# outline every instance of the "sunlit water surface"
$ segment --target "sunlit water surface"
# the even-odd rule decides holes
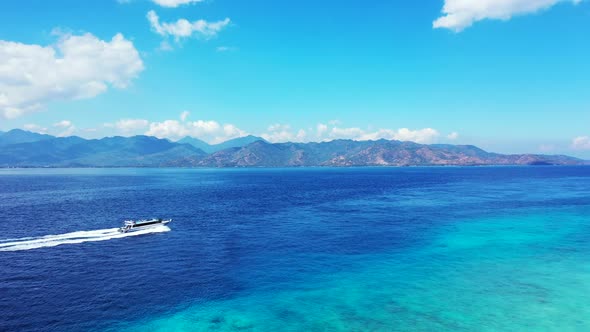
[[[483,168],[405,168],[205,170],[173,169],[0,170],[0,331],[480,331],[590,331],[590,167],[489,167]],[[121,235],[114,230],[124,219],[144,217],[174,218],[169,226],[134,235]]]

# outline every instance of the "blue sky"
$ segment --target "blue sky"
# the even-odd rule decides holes
[[[458,0],[408,1],[309,1],[148,0],[60,1],[5,0],[0,7],[0,130],[21,128],[60,135],[77,135],[90,138],[117,135],[147,134],[175,139],[188,134],[213,142],[247,134],[261,135],[272,141],[313,141],[340,138],[367,139],[383,138],[476,145],[497,152],[563,153],[590,158],[590,1],[553,0],[465,1]]]

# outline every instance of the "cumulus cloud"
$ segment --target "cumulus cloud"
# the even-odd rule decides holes
[[[183,18],[179,19],[175,22],[160,22],[159,17],[154,10],[152,10],[147,13],[147,17],[153,31],[158,34],[165,37],[170,36],[174,37],[177,41],[183,38],[187,38],[193,36],[209,39],[215,37],[218,33],[229,25],[231,21],[229,18],[214,22],[209,22],[202,19],[191,22]]]
[[[117,129],[121,132],[126,134],[138,131],[146,128],[149,124],[148,120],[142,119],[119,119],[116,123],[112,124],[106,124],[105,126],[109,127],[113,127]]]
[[[458,32],[470,26],[475,22],[487,19],[507,20],[517,15],[532,13],[549,8],[561,2],[567,2],[577,4],[583,0],[479,0],[475,1],[471,0],[445,0],[444,6],[442,10],[443,15],[433,22],[433,28],[446,28]]]
[[[224,124],[223,127],[223,136],[221,136],[217,137],[214,141],[216,142],[220,142],[224,141],[228,139],[246,136],[247,134],[246,132],[231,124]]]
[[[29,123],[31,124],[26,124],[22,127],[25,127],[23,128],[29,131],[43,134],[47,134],[48,132],[48,128],[35,124]]]
[[[53,124],[53,127],[58,131],[56,135],[56,136],[61,137],[71,136],[76,130],[76,128],[72,123],[71,121],[67,120],[63,120]]]
[[[329,132],[329,139],[350,139],[362,141],[367,140],[377,140],[381,139],[407,141],[411,141],[426,144],[435,142],[440,135],[438,131],[431,128],[427,128],[415,130],[411,130],[407,128],[401,128],[396,130],[390,129],[381,129],[370,131],[355,127],[347,128],[333,127]]]
[[[152,0],[152,2],[163,7],[174,8],[183,5],[201,2],[204,0]]]
[[[574,138],[572,141],[572,148],[576,150],[590,150],[590,137],[588,136],[581,136]]]
[[[152,122],[149,126],[149,130],[145,133],[146,135],[155,136],[159,138],[163,138],[178,139],[190,135],[190,130],[186,128],[184,124],[176,120],[167,120],[162,122]]]
[[[330,130],[329,135],[329,137],[333,139],[355,139],[360,140],[361,137],[365,135],[365,131],[359,128],[354,127],[348,128],[344,128],[334,127]]]
[[[23,129],[34,132],[42,134],[47,134],[54,135],[60,137],[70,136],[79,130],[71,121],[67,120],[63,120],[52,124],[49,128],[36,124],[32,123],[24,124]]]
[[[317,136],[323,136],[328,130],[328,126],[325,124],[319,123],[316,128],[317,134]]]
[[[107,91],[109,86],[117,88],[125,88],[145,67],[134,45],[121,34],[117,34],[109,41],[102,40],[89,33],[81,35],[63,35],[55,45],[45,46],[0,40],[0,117],[11,119],[24,114],[40,110],[50,101],[92,98]]]
[[[266,140],[272,143],[289,142],[301,142],[305,141],[307,136],[307,132],[302,129],[295,131],[291,129],[290,125],[282,124],[274,124],[269,126],[266,133],[264,133],[260,136]]]
[[[213,144],[222,142],[234,138],[246,136],[248,133],[231,124],[221,124],[215,121],[203,121],[205,120],[191,121],[166,120],[162,122],[153,122],[149,124],[149,129],[144,134],[161,138],[166,138],[174,140],[180,139],[186,136],[189,136],[201,139]]]
[[[459,133],[455,132],[453,132],[448,135],[447,134],[447,139],[451,140],[455,140],[459,138]]]
[[[427,128],[415,130],[411,130],[407,128],[396,129],[398,130],[384,129],[380,129],[374,132],[367,133],[359,138],[362,140],[370,140],[385,139],[392,140],[409,141],[426,144],[435,142],[440,135],[437,130],[431,128]]]
[[[350,139],[359,141],[385,139],[390,140],[411,141],[426,144],[436,142],[440,135],[437,130],[430,128],[411,130],[407,128],[403,128],[395,130],[391,129],[366,130],[356,127],[339,127],[337,126],[320,123],[315,127],[315,134],[312,127],[308,132],[302,129],[297,130],[286,124],[274,124],[268,127],[266,132],[261,135],[266,140],[272,142],[302,142],[314,140],[323,141],[328,141],[338,139]]]

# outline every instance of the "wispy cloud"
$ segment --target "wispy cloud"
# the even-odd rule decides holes
[[[487,19],[503,20],[507,20],[517,15],[522,15],[537,12],[541,10],[547,9],[559,3],[566,2],[577,4],[583,0],[471,0],[445,0],[442,12],[444,14],[433,22],[433,28],[446,28],[459,32],[470,26],[475,22]]]
[[[588,136],[581,136],[574,138],[572,141],[571,147],[575,150],[590,150],[590,137]]]
[[[174,8],[184,5],[202,2],[204,0],[152,0],[152,2],[163,7]]]
[[[173,48],[167,40],[163,40],[158,48],[159,51],[165,51],[163,52],[172,51],[173,49]]]
[[[215,37],[221,31],[230,25],[231,20],[227,18],[219,21],[211,22],[201,19],[192,22],[183,18],[177,20],[177,21],[168,23],[164,22],[161,23],[159,17],[154,10],[152,10],[147,13],[147,17],[153,31],[158,34],[165,37],[169,36],[174,37],[177,41],[184,38],[188,38],[192,36],[208,39]]]
[[[237,49],[236,47],[226,46],[220,46],[216,48],[217,53],[218,52],[230,52],[237,51]]]
[[[182,122],[186,121],[186,120],[190,114],[190,112],[188,111],[184,111],[180,114],[180,118]]]
[[[62,128],[66,128],[71,126],[72,125],[71,121],[67,120],[63,120],[59,122],[53,124],[54,127]]]

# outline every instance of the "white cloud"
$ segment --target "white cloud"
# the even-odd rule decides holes
[[[74,126],[70,126],[57,134],[58,137],[63,137],[72,136],[76,130],[76,127]]]
[[[236,47],[226,46],[220,46],[216,48],[217,53],[218,52],[232,52],[237,50],[237,48]]]
[[[440,135],[435,129],[427,128],[416,130],[411,130],[407,128],[403,128],[395,130],[389,129],[379,129],[375,131],[367,131],[357,127],[347,128],[333,127],[329,132],[328,139],[349,139],[362,141],[367,140],[374,140],[385,139],[390,140],[411,141],[426,144],[435,142]]]
[[[163,7],[175,8],[182,5],[190,4],[195,3],[201,2],[204,0],[152,0],[154,3]]]
[[[416,130],[412,130],[405,128],[403,128],[398,130],[392,138],[393,139],[404,141],[412,141],[418,143],[422,143],[426,144],[435,142],[440,135],[437,130],[431,128],[427,128]]]
[[[194,133],[195,131],[197,135],[209,134],[213,134],[218,132],[221,128],[220,124],[218,122],[214,121],[210,121],[198,120],[199,121],[191,122],[187,123],[188,127],[193,129]]]
[[[167,40],[163,40],[158,48],[158,50],[166,52],[168,51],[172,51],[173,49],[173,48]]]
[[[271,132],[276,131],[288,130],[290,129],[290,125],[277,123],[276,124],[272,124],[266,129]]]
[[[190,135],[189,131],[184,125],[184,124],[176,120],[168,120],[161,122],[152,122],[149,126],[149,130],[144,134],[151,136],[155,136],[159,138],[163,138],[178,139],[188,135]]]
[[[48,130],[48,128],[35,124],[26,124],[22,127],[27,130],[33,132],[35,132],[43,134],[47,134]]]
[[[306,131],[302,129],[301,129],[297,132],[296,136],[296,140],[299,141],[304,141],[307,135]]]
[[[168,138],[174,140],[189,136],[201,139],[214,144],[238,137],[246,136],[248,133],[231,124],[221,124],[215,121],[208,121],[200,120],[192,122],[188,122],[173,120],[168,120],[161,122],[153,122],[149,124],[149,130],[144,134],[161,138]]]
[[[369,130],[364,130],[357,127],[337,127],[319,123],[315,129],[315,134],[309,135],[304,129],[295,130],[286,124],[273,124],[267,128],[267,132],[262,134],[262,137],[271,142],[285,142],[289,141],[296,142],[301,142],[314,140],[325,141],[340,139],[350,139],[359,141],[385,139],[390,140],[411,141],[426,144],[436,142],[440,135],[438,131],[431,128],[427,128],[416,130],[412,130],[405,128],[395,130],[389,129],[381,129],[373,131]],[[309,130],[313,133],[313,128]]]
[[[72,122],[68,120],[63,120],[52,124],[51,128],[44,127],[40,125],[31,123],[23,125],[24,129],[29,131],[44,134],[49,134],[54,135],[60,137],[70,136],[77,131],[76,125],[75,127]]]
[[[317,134],[317,136],[323,136],[328,130],[328,126],[325,124],[319,123],[316,128]]]
[[[261,135],[264,139],[272,143],[287,142],[302,142],[306,140],[307,134],[305,130],[301,129],[297,131],[292,131],[290,125],[284,124],[274,124],[269,126],[267,130],[268,132]]]
[[[362,136],[366,134],[365,133],[362,129],[354,127],[350,128],[345,128],[333,127],[329,133],[329,137],[333,139],[358,139]]]
[[[183,18],[179,19],[175,22],[165,23],[167,22],[160,23],[159,18],[155,11],[152,10],[147,13],[147,17],[153,31],[162,36],[172,36],[177,40],[190,37],[194,35],[203,38],[207,39],[215,37],[218,33],[229,25],[231,21],[228,17],[223,20],[214,22],[210,22],[201,19],[191,22]]]
[[[125,88],[145,67],[133,43],[120,34],[116,34],[109,42],[101,40],[89,33],[81,35],[63,35],[55,45],[45,46],[0,40],[0,117],[15,118],[24,114],[40,110],[50,101],[92,98],[108,90],[109,85],[118,88]]]
[[[224,124],[223,129],[224,137],[230,137],[232,138],[245,136],[248,134],[244,131],[231,124]]]
[[[459,133],[457,132],[453,132],[448,135],[447,134],[447,139],[451,140],[455,140],[459,138]]]
[[[67,120],[63,120],[59,122],[53,124],[54,127],[62,128],[66,128],[71,126],[72,125],[71,121]]]
[[[507,20],[516,15],[521,15],[535,12],[552,7],[556,4],[563,2],[568,2],[576,4],[583,0],[445,0],[444,6],[442,10],[443,15],[433,22],[433,28],[446,28],[458,32],[470,26],[475,22],[487,19]]]
[[[147,120],[143,119],[122,119],[117,121],[114,125],[115,128],[124,133],[130,133],[141,130],[147,127],[149,123]]]
[[[188,111],[183,111],[180,115],[180,120],[184,122],[185,120],[186,122],[186,120],[190,114],[190,112]]]
[[[71,136],[76,130],[76,128],[72,123],[71,121],[67,120],[63,120],[53,124],[53,128],[54,126],[58,132],[55,136],[62,137]]]
[[[590,137],[588,136],[581,136],[574,138],[572,141],[572,148],[578,150],[590,150]]]

